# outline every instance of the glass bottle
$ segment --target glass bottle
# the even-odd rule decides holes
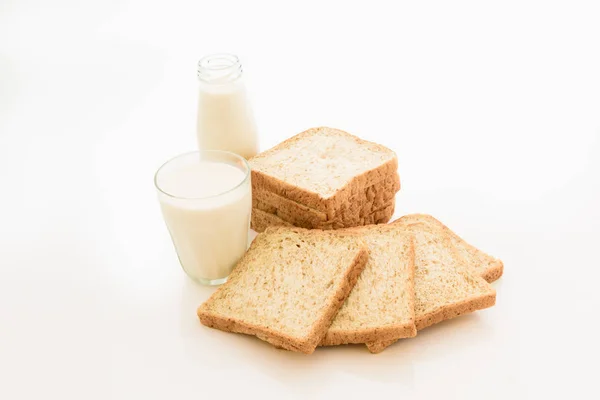
[[[248,100],[244,82],[242,66],[237,56],[229,54],[214,54],[202,58],[198,64],[199,94],[197,120],[197,137],[200,150],[223,150],[233,152],[247,159],[255,155],[258,151],[258,141],[256,127],[253,112]]]

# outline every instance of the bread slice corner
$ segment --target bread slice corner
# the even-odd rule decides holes
[[[411,214],[398,219],[395,223],[409,224],[414,223],[423,223],[428,224],[431,228],[445,233],[448,237],[451,243],[465,260],[465,263],[476,273],[490,283],[500,278],[503,273],[504,266],[502,261],[491,256],[477,248],[467,242],[441,222],[432,216],[427,214]]]

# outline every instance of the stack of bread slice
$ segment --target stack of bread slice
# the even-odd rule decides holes
[[[439,322],[495,305],[496,293],[489,283],[503,275],[502,262],[471,246],[436,219],[428,215],[416,214],[403,217],[391,223],[330,231],[305,229],[294,227],[271,227],[259,234],[226,283],[198,308],[198,316],[203,324],[217,329],[254,335],[280,348],[311,354],[318,346],[364,343],[371,352],[378,353],[399,339],[414,337],[421,330]]]
[[[400,189],[400,182],[397,170],[398,163],[396,155],[393,151],[381,145],[366,141],[337,129],[322,127],[307,130],[250,159],[253,202],[251,227],[260,233],[270,226],[293,226],[311,229],[329,230],[389,222],[395,210],[395,195]]]

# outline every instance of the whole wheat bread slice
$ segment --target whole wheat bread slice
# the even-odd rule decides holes
[[[496,298],[495,290],[482,278],[473,272],[466,261],[455,247],[448,235],[426,222],[415,221],[412,216],[406,216],[392,223],[403,227],[414,234],[415,240],[415,303],[416,329],[420,330],[437,323],[467,313],[493,306]],[[396,340],[366,343],[369,350],[375,353],[380,352]]]
[[[252,191],[268,191],[326,213],[331,216],[354,195],[368,187],[397,173],[397,158],[394,152],[383,146],[363,140],[340,130],[324,127],[307,130],[248,160],[252,170]]]
[[[416,335],[415,317],[414,264],[414,253],[413,236],[400,226],[388,225],[372,225],[365,227],[348,229],[341,231],[350,235],[360,235],[369,249],[369,259],[354,288],[337,314],[321,344],[327,346],[354,343],[365,343],[411,337]]]
[[[251,224],[251,228],[257,232],[261,232],[270,226],[296,226],[308,229],[319,229],[324,230],[341,229],[366,225],[387,223],[393,216],[395,209],[395,200],[393,199],[390,204],[381,209],[373,211],[372,213],[350,224],[336,221],[330,221],[315,225],[309,222],[300,220],[291,217],[282,213],[275,209],[277,215],[255,208],[252,209]]]
[[[370,186],[366,188],[350,198],[337,209],[333,215],[329,215],[325,212],[318,210],[268,191],[264,190],[255,190],[252,194],[254,207],[271,213],[275,213],[273,210],[277,209],[288,215],[296,215],[315,224],[330,221],[345,221],[362,217],[378,209],[382,208],[389,203],[400,189],[400,182],[398,174],[394,173],[383,181]]]
[[[375,208],[367,210],[360,210],[352,216],[344,216],[337,220],[323,221],[313,215],[309,214],[295,212],[267,204],[255,198],[252,202],[255,209],[277,216],[283,220],[296,226],[311,229],[330,229],[334,226],[347,227],[363,226],[369,224],[374,224],[376,220],[380,221],[391,211],[392,215],[395,208],[395,199],[393,198],[387,203],[382,205],[381,208]],[[390,219],[388,218],[382,222],[386,222]]]
[[[414,214],[405,216],[401,219],[402,223],[422,222],[430,225],[432,229],[437,229],[445,233],[449,236],[451,242],[465,260],[469,268],[489,282],[493,282],[501,277],[503,273],[503,262],[489,255],[468,243],[442,223],[431,215],[423,214]]]
[[[251,228],[257,232],[261,232],[265,231],[268,227],[293,227],[294,225],[278,217],[277,216],[261,210],[253,208],[251,214]]]
[[[368,259],[368,250],[360,238],[323,231],[281,227],[267,229],[264,233],[257,236],[224,285],[219,288],[197,311],[200,321],[205,325],[222,330],[253,335],[276,346],[290,350],[310,354],[321,341],[338,310],[354,286]]]
[[[395,203],[395,195],[399,188],[393,180],[389,186],[382,188],[375,185],[368,187],[365,191],[365,197],[357,197],[352,198],[346,203],[342,204],[337,214],[332,220],[340,222],[346,226],[356,226],[358,220],[385,208]],[[396,181],[398,185],[400,181]]]

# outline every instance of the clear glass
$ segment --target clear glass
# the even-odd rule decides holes
[[[154,180],[163,216],[171,237],[182,268],[190,278],[204,285],[216,285],[224,283],[235,266],[247,249],[252,202],[250,176],[250,167],[244,158],[231,152],[207,150],[183,154],[168,161],[159,168],[155,175]]]
[[[198,64],[199,92],[197,118],[197,135],[198,145],[201,150],[208,149],[231,151],[248,159],[258,153],[258,136],[252,108],[249,101],[243,77],[243,69],[238,57],[228,54],[214,54],[202,58]]]

